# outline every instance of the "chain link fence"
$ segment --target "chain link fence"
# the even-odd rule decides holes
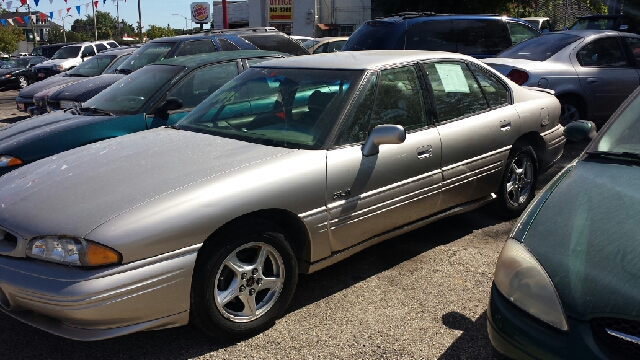
[[[549,17],[552,29],[556,30],[560,30],[566,27],[570,27],[578,17],[602,13],[603,11],[594,10],[602,7],[587,5],[591,1],[569,0],[538,0],[533,2],[531,16]]]

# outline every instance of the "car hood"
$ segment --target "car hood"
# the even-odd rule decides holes
[[[106,74],[86,79],[64,87],[50,94],[49,99],[53,101],[69,100],[79,102],[83,102],[90,99],[126,75],[121,74]]]
[[[54,112],[16,122],[0,128],[0,154],[12,154],[11,149],[17,144],[28,140],[30,136],[38,136],[36,131],[49,131],[54,127],[58,127],[62,125],[67,126],[75,126],[71,123],[77,124],[91,120],[94,116],[84,116],[74,115],[68,112],[60,111]]]
[[[58,65],[66,62],[76,60],[76,58],[69,58],[65,59],[50,59],[35,66],[38,67],[45,67],[54,65]]]
[[[640,229],[637,225],[637,215],[640,211],[640,194],[637,190],[640,183],[640,167],[589,160],[582,160],[563,179],[546,201],[531,224],[523,242],[544,268],[553,282],[566,314],[585,321],[594,316],[640,316],[638,301],[640,285]]]
[[[139,205],[216,175],[226,173],[263,160],[281,155],[295,150],[261,145],[208,135],[166,128],[161,128],[128,135],[81,147],[26,165],[0,177],[0,225],[26,238],[46,234],[63,234],[75,236],[84,236],[104,222]]]
[[[19,97],[32,98],[36,94],[50,87],[77,82],[86,79],[82,77],[58,76],[54,76],[38,82],[34,83],[23,89],[19,93]]]
[[[0,76],[9,74],[22,70],[24,70],[24,68],[6,68],[4,69],[0,69]]]

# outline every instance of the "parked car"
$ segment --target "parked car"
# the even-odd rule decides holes
[[[344,45],[348,39],[348,37],[325,37],[323,38],[317,38],[306,41],[302,43],[302,47],[303,45],[312,54],[341,51]]]
[[[117,69],[117,73],[128,74],[148,64],[176,57],[220,51],[251,50],[261,50],[276,51],[296,55],[310,54],[298,42],[273,28],[266,27],[258,29],[248,30],[243,29],[208,32],[201,34],[161,38],[150,41],[134,52],[131,58]]]
[[[580,156],[549,183],[517,223],[498,259],[487,313],[489,337],[494,348],[495,359],[503,355],[518,359],[637,359],[640,315],[638,307],[638,260],[640,253],[636,211],[640,203],[638,196],[640,149],[640,90],[636,90],[630,99],[626,101]],[[585,138],[596,133],[594,124],[581,121],[567,125],[565,132],[574,139]]]
[[[581,31],[564,31],[547,34],[541,37],[524,42],[504,51],[495,58],[482,60],[517,83],[524,86],[535,86],[554,90],[563,107],[563,125],[582,118],[601,123],[606,121],[620,105],[640,84],[640,75],[636,69],[640,64],[640,35],[607,31]]]
[[[121,65],[133,52],[137,47],[131,48],[120,48],[107,51],[97,56],[97,59],[88,60],[77,67],[71,70],[32,84],[26,88],[21,90],[16,98],[16,106],[19,111],[29,112],[30,107],[32,109],[30,114],[35,115],[42,113],[45,109],[34,109],[35,103],[35,94],[45,94],[46,90],[50,90],[54,87],[69,84],[83,80],[88,75],[94,74],[98,72],[103,68],[102,74],[113,74],[119,65]],[[107,65],[107,59],[111,61]]]
[[[83,107],[84,103],[121,79],[126,75],[123,74],[105,74],[99,76],[85,79],[69,84],[65,84],[53,87],[33,95],[35,106],[30,109],[30,113],[37,108],[38,114],[31,115],[37,115],[59,110],[71,109]]]
[[[556,30],[551,26],[550,19],[551,18],[545,17],[525,17],[527,18],[522,18],[520,19],[527,22],[537,29],[543,33],[547,33]]]
[[[134,47],[121,47],[104,51],[83,62],[73,69],[58,75],[46,79],[31,85],[27,88],[23,89],[16,98],[16,104],[19,111],[26,111],[32,116],[39,115],[48,112],[47,105],[47,98],[50,93],[63,87],[79,82],[84,82],[91,78],[103,75],[114,74],[117,67],[125,61],[139,46]],[[95,92],[95,88],[91,88],[91,92]],[[93,96],[85,97],[86,100]],[[90,95],[87,92],[85,96]]]
[[[91,43],[87,42],[70,45],[60,48],[53,56],[50,60],[36,66],[33,70],[36,72],[38,81],[74,68],[79,65],[84,61],[89,59],[100,51],[106,50],[111,47],[111,42],[115,48],[118,44],[113,41],[101,41]]]
[[[610,15],[594,15],[579,17],[574,24],[569,27],[569,30],[609,30],[625,32],[638,33],[640,27],[638,27],[637,21],[633,16],[618,14],[614,14]]]
[[[26,88],[35,78],[33,75],[32,67],[46,60],[44,57],[39,57],[25,56],[27,57],[14,58],[7,60],[0,68],[0,89],[9,88]]]
[[[272,60],[256,64],[216,91],[177,124],[80,147],[19,168],[0,177],[0,227],[4,238],[0,242],[0,303],[5,312],[25,322],[62,336],[85,340],[95,340],[134,332],[183,325],[190,321],[211,334],[233,338],[249,336],[267,328],[284,313],[294,292],[298,272],[314,272],[376,243],[438,219],[486,204],[497,196],[502,211],[520,213],[533,197],[537,176],[558,158],[564,145],[558,100],[547,92],[519,87],[474,59],[460,54],[418,51],[347,52]],[[114,111],[116,104],[106,100],[110,90],[126,92],[116,84],[91,101],[95,115]],[[141,101],[130,92],[119,97],[134,104]],[[151,65],[130,75],[138,76]]]
[[[12,158],[10,162],[0,162],[0,175],[7,173],[14,168],[72,148],[110,138],[165,125],[173,125],[204,99],[251,64],[271,58],[285,56],[281,53],[257,51],[236,51],[170,59],[158,64],[152,64],[127,76],[115,74],[107,76],[122,77],[108,88],[84,103],[84,107],[73,111],[58,111],[28,119],[0,128],[0,153],[5,159]],[[85,87],[85,91],[91,91]]]
[[[398,16],[367,21],[352,34],[342,50],[346,51],[369,50],[431,50],[456,52],[480,58],[491,57],[511,46],[525,40],[539,36],[540,32],[528,23],[521,20],[497,16],[467,15],[439,15],[412,13],[405,13]]]
[[[42,45],[34,47],[31,53],[32,56],[42,56],[48,59],[52,58],[55,53],[61,48],[65,46],[72,45],[76,44],[76,42],[70,42],[66,43],[62,43],[47,45]]]

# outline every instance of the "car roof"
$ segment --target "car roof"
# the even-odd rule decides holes
[[[251,50],[242,50],[238,51],[224,51],[177,57],[165,60],[150,65],[178,65],[185,66],[189,68],[193,68],[210,63],[228,61],[238,59],[272,56],[290,56],[287,54],[273,51]]]
[[[414,22],[421,22],[427,20],[435,20],[444,18],[455,19],[475,20],[478,19],[506,19],[519,22],[525,22],[517,18],[513,18],[499,15],[490,14],[492,15],[486,15],[446,14],[419,13],[402,13],[382,18],[378,18],[368,21],[380,21],[399,22],[403,21]]]
[[[349,51],[318,54],[310,56],[292,57],[281,59],[267,61],[251,66],[255,67],[286,68],[327,69],[356,70],[377,69],[391,65],[433,59],[461,59],[474,61],[472,57],[460,54],[440,51],[406,50],[396,50],[392,51],[382,50],[372,50],[368,51]]]
[[[123,53],[131,53],[136,50],[137,50],[138,47],[130,46],[125,47],[111,48],[100,52],[95,56],[102,55],[119,55]]]
[[[640,35],[634,34],[635,33],[612,31],[614,30],[562,30],[564,31],[559,31],[548,34],[546,36],[554,34],[569,34],[578,36],[583,38],[595,36],[603,36],[618,35],[628,37],[636,37],[640,38]]]

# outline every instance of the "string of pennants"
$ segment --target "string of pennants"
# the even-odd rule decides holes
[[[6,19],[0,19],[0,23],[4,26],[13,25],[17,23],[21,25],[28,25],[30,21],[36,23],[38,15],[29,15],[29,16],[18,17]],[[13,4],[19,2],[20,4],[17,8],[27,5],[28,0],[0,0],[7,5],[6,6],[7,10],[11,9]],[[54,18],[54,12],[49,12],[48,16],[42,11],[39,16],[43,23],[47,17],[52,21]],[[70,13],[73,7],[67,7],[57,11],[58,18],[62,19],[63,11],[66,11],[65,15]],[[81,14],[82,4],[74,7],[79,17]],[[85,8],[85,13],[89,12],[89,8],[92,4],[91,2],[89,3],[83,4]],[[100,1],[93,1],[93,2],[93,6],[97,9]],[[32,0],[35,3],[36,9],[42,0]],[[63,0],[67,6],[69,0]],[[115,5],[115,2],[121,0],[112,0]],[[54,0],[49,0],[52,5]],[[105,5],[107,0],[102,0]],[[125,3],[128,0],[124,0]]]

